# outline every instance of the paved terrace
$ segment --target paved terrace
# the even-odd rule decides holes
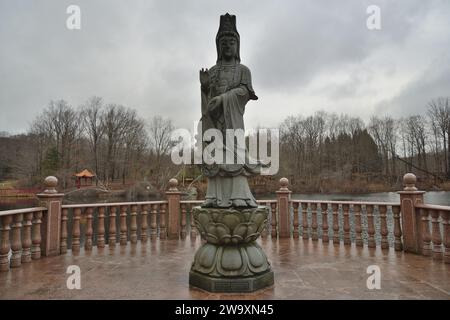
[[[337,245],[330,243],[322,244],[322,240],[287,239],[271,240],[270,238],[257,240],[266,251],[275,273],[275,286],[248,294],[214,294],[190,287],[188,283],[188,274],[195,251],[202,243],[198,237],[196,241],[184,240],[158,240],[122,246],[99,248],[95,247],[90,251],[81,250],[79,254],[74,254],[69,250],[67,254],[38,260],[0,274],[0,299],[450,299],[450,265],[421,255],[377,248]],[[365,282],[369,276],[366,272],[367,266],[376,264],[381,268],[381,290],[368,290]],[[69,265],[78,265],[81,269],[81,290],[68,290],[66,286],[67,277],[66,270]]]

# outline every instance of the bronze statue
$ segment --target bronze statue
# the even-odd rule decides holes
[[[240,37],[236,27],[236,17],[226,14],[221,17],[219,29],[216,37],[217,59],[216,65],[209,69],[200,69],[202,116],[201,120],[203,132],[211,128],[219,130],[225,139],[227,130],[244,130],[244,122],[243,117],[246,105],[249,100],[257,100],[258,98],[253,90],[250,70],[244,65],[240,63],[239,47],[240,43]],[[206,195],[206,200],[201,207],[258,207],[248,185],[247,176],[259,174],[261,165],[258,163],[250,164],[247,150],[241,150],[246,157],[239,163],[206,164],[202,164],[202,173],[208,177],[208,187]],[[242,146],[236,146],[236,150],[225,150],[226,142],[224,138],[224,160],[226,152],[234,153],[231,158],[235,159],[239,148],[246,148]]]
[[[202,164],[202,173],[209,178],[205,202],[199,207],[194,207],[192,213],[197,230],[206,242],[196,252],[189,277],[189,284],[212,292],[249,292],[269,286],[274,283],[274,277],[268,260],[262,249],[256,242],[267,223],[268,207],[258,205],[250,190],[247,180],[247,176],[260,173],[261,165],[258,161],[251,161],[244,144],[237,143],[231,148],[227,143],[227,130],[232,132],[244,130],[243,114],[248,101],[258,99],[252,87],[250,70],[240,63],[239,48],[240,38],[236,28],[236,17],[228,14],[221,16],[219,30],[216,37],[217,63],[213,68],[200,70],[202,105],[201,129],[198,133],[203,137],[208,128],[221,133],[223,143],[218,152],[223,154],[226,161],[228,154],[235,161],[219,163]],[[203,147],[214,142],[212,138],[207,141],[203,140]]]

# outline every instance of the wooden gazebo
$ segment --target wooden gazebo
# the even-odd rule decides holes
[[[84,169],[84,170],[78,173],[74,174],[74,176],[76,179],[76,184],[77,188],[79,188],[93,185],[93,180],[96,175],[93,173],[86,169]]]

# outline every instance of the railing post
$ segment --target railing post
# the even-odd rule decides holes
[[[446,211],[448,212],[442,212],[443,225],[444,237],[443,241],[444,245],[444,260],[445,262],[450,264],[450,212]]]
[[[289,183],[288,178],[281,178],[279,182],[280,184],[280,189],[276,193],[277,195],[278,209],[279,225],[278,223],[279,237],[282,238],[289,238],[291,234],[291,230],[290,207],[290,197],[291,191],[287,188]]]
[[[424,191],[418,191],[415,186],[417,179],[415,175],[411,173],[406,173],[403,178],[404,190],[398,192],[400,195],[402,228],[403,240],[403,248],[405,252],[421,253],[421,221],[420,212],[414,207],[418,204],[423,203],[423,199]]]
[[[167,228],[167,239],[178,239],[180,234],[180,206],[181,192],[177,188],[178,183],[177,179],[173,178],[169,180],[169,189],[166,193],[168,203],[167,222],[166,224]]]
[[[57,178],[53,176],[49,176],[44,181],[46,189],[43,192],[36,195],[40,202],[40,206],[46,207],[47,211],[43,216],[42,222],[41,243],[41,254],[44,256],[60,255],[61,218],[61,207],[64,194],[57,192],[56,187],[58,182]]]

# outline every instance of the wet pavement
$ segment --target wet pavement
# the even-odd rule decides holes
[[[275,286],[247,294],[213,294],[188,286],[188,274],[195,250],[201,245],[200,239],[194,242],[187,240],[164,240],[150,241],[146,244],[127,245],[126,247],[117,246],[111,249],[107,246],[103,249],[94,248],[89,252],[82,251],[77,255],[68,254],[60,256],[44,258],[0,274],[0,299],[443,299],[450,300],[450,265],[427,257],[390,250],[360,248],[349,246],[328,244],[322,245],[321,241],[285,239],[274,241],[269,239],[259,240],[268,256],[275,274]],[[68,290],[66,283],[69,276],[66,272],[69,265],[79,265],[81,272],[81,289]],[[366,284],[369,275],[366,269],[371,265],[379,266],[381,273],[381,288],[369,290]]]

